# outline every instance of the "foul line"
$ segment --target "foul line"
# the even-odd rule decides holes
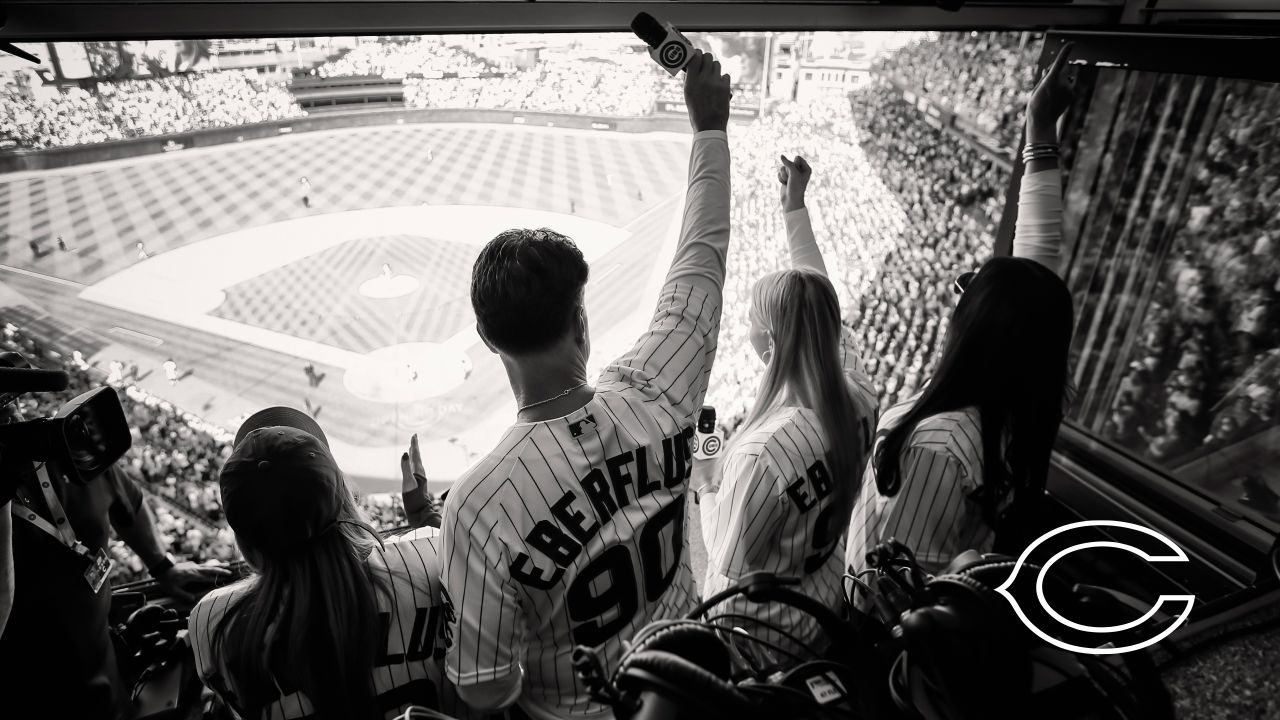
[[[16,267],[0,264],[0,269],[22,275],[45,281],[50,282],[77,289],[85,288],[84,284]]]

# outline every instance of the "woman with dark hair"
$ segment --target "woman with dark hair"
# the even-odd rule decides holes
[[[870,448],[877,407],[876,393],[842,324],[839,301],[815,239],[803,197],[812,171],[803,157],[783,158],[779,176],[793,268],[768,274],[756,281],[751,298],[749,340],[765,367],[754,403],[712,474],[719,482],[700,499],[703,534],[709,556],[703,595],[710,595],[732,586],[749,573],[763,571],[800,580],[799,590],[837,610],[842,603],[843,534]],[[747,630],[794,653],[795,641],[820,650],[826,643],[813,617],[778,603],[757,603],[734,598],[718,611],[734,613]]]
[[[1068,360],[1073,327],[1073,305],[1070,293],[1058,274],[1062,196],[1055,122],[1071,102],[1071,81],[1065,69],[1070,46],[1065,46],[1030,98],[1027,115],[1026,173],[1022,179],[1013,257],[996,257],[956,282],[960,297],[949,325],[936,371],[921,393],[887,410],[881,418],[873,452],[852,517],[845,563],[854,574],[867,568],[866,554],[878,543],[893,537],[913,550],[923,569],[938,572],[963,550],[993,551],[997,532],[1018,545],[1017,530],[1032,520],[1046,480],[1050,456],[1068,397]]]
[[[246,580],[211,592],[198,603],[190,615],[190,635],[199,675],[242,719],[249,720],[288,718],[355,720],[392,718],[412,704],[458,712],[451,688],[444,679],[435,652],[443,653],[444,614],[437,556],[438,529],[427,527],[384,543],[360,512],[330,452],[323,432],[309,416],[290,408],[269,408],[250,417],[241,428],[219,479],[227,519],[252,573]]]

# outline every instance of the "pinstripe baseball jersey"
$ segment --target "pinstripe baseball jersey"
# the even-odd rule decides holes
[[[994,539],[994,530],[985,522],[981,508],[967,497],[982,484],[983,452],[980,418],[976,407],[929,416],[918,423],[900,455],[901,488],[894,497],[885,497],[877,491],[874,463],[868,463],[850,525],[846,564],[854,572],[866,569],[865,554],[879,542],[894,537],[912,549],[923,568],[930,572],[941,570],[959,553],[969,549],[990,552]],[[877,449],[889,431],[903,419],[919,396],[893,406],[882,417],[875,441]]]
[[[650,326],[632,349],[601,372],[592,401],[562,418],[511,426],[496,447],[452,487],[444,508],[445,590],[455,612],[446,664],[449,678],[463,688],[524,675],[518,707],[533,718],[610,717],[609,708],[591,700],[575,674],[571,658],[576,645],[595,647],[611,672],[626,640],[651,621],[685,614],[698,600],[686,545],[686,491],[691,472],[693,427],[704,397],[717,342],[728,231],[728,146],[723,132],[695,135],[682,235]]]
[[[703,592],[706,597],[730,587],[744,575],[758,570],[801,579],[798,590],[836,610],[842,603],[841,579],[844,573],[843,540],[847,518],[841,514],[831,492],[838,482],[856,486],[869,453],[876,420],[877,401],[874,387],[863,368],[849,333],[844,331],[842,345],[845,373],[859,416],[860,437],[840,439],[855,444],[860,454],[851,477],[832,478],[826,457],[832,445],[811,408],[782,407],[736,442],[725,460],[718,492],[703,495],[700,499],[703,534],[709,557]],[[729,612],[776,626],[803,643],[821,645],[818,626],[810,615],[780,604],[758,604],[739,597],[722,604],[716,612]],[[793,651],[793,643],[763,624],[743,623],[742,628]]]
[[[469,716],[441,671],[447,625],[440,593],[439,529],[423,528],[386,542],[385,549],[375,548],[367,563],[371,571],[385,580],[386,593],[378,593],[379,621],[383,638],[373,676],[379,703],[386,711],[386,718],[396,717],[409,703],[433,707],[461,718]],[[213,645],[214,633],[230,607],[243,598],[253,579],[210,592],[196,604],[189,618],[190,638],[199,675],[206,686],[213,690],[245,720],[254,720],[240,704],[225,669],[219,665]],[[282,686],[280,697],[260,717],[275,720],[306,718],[313,712],[308,699],[301,693]]]

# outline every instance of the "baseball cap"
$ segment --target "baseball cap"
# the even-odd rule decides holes
[[[251,415],[237,432],[233,450],[222,469],[219,479],[225,515],[239,540],[270,555],[289,553],[303,548],[309,541],[332,528],[337,523],[342,507],[342,495],[346,490],[342,474],[331,454],[324,433],[310,416],[293,408],[272,407]]]

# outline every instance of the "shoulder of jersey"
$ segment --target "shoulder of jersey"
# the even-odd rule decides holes
[[[910,442],[912,446],[930,446],[947,451],[969,468],[979,467],[982,442],[979,414],[976,408],[965,409],[935,414],[920,421],[913,432]]]
[[[450,489],[444,504],[445,511],[456,510],[477,486],[487,482],[501,482],[506,480],[525,446],[530,442],[532,434],[538,426],[517,426],[509,429],[494,449],[463,473]]]
[[[775,412],[763,422],[747,434],[735,447],[738,452],[754,455],[761,455],[766,448],[775,449],[779,444],[779,433],[788,426],[798,427],[802,425],[798,420],[801,413],[805,412],[805,408],[787,408]]]
[[[233,604],[233,600],[244,594],[249,585],[249,580],[245,579],[226,586],[215,588],[200,599],[190,613],[190,622],[194,623],[198,618],[203,631],[212,632],[213,627]]]

